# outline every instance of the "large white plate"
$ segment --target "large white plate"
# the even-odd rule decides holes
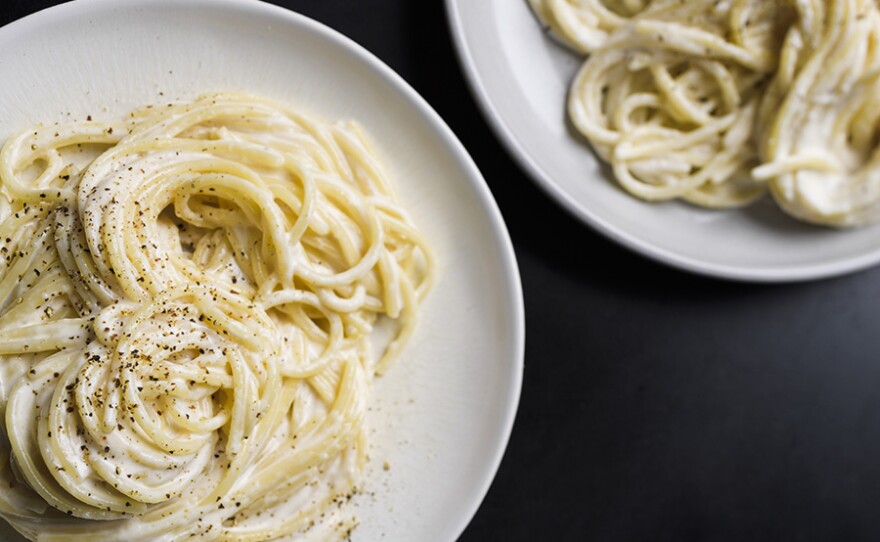
[[[841,274],[880,262],[880,226],[848,231],[837,231],[801,224],[785,216],[771,201],[763,201],[744,210],[710,211],[679,202],[648,204],[634,199],[618,187],[581,137],[575,134],[566,121],[565,102],[568,86],[582,60],[543,32],[525,0],[445,0],[456,47],[471,86],[488,119],[509,150],[546,191],[571,212],[606,235],[643,254],[690,271],[739,280],[768,281],[802,280]],[[577,250],[577,242],[572,240],[572,250]]]
[[[362,541],[452,541],[462,532],[487,491],[507,443],[518,401],[522,374],[524,326],[521,290],[513,251],[498,209],[472,160],[438,115],[395,73],[353,42],[316,22],[277,7],[249,0],[83,0],[52,8],[0,28],[0,140],[36,122],[86,117],[115,118],[140,104],[190,97],[209,91],[248,91],[283,100],[327,119],[348,118],[359,119],[379,145],[407,208],[435,247],[440,264],[439,282],[423,306],[417,335],[392,370],[377,382],[370,416],[371,460],[363,495],[351,510],[361,521],[352,538]],[[3,522],[0,540],[19,540]]]

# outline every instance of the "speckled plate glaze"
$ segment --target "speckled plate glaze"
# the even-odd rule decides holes
[[[416,335],[392,370],[377,381],[370,416],[371,459],[363,489],[350,510],[361,522],[352,537],[357,541],[453,541],[463,531],[489,487],[509,437],[520,393],[524,337],[522,294],[514,254],[499,211],[473,161],[443,121],[399,76],[362,48],[341,35],[300,15],[252,0],[79,0],[43,11],[0,28],[0,140],[34,123],[86,117],[116,118],[138,105],[192,97],[209,91],[247,91],[282,100],[327,119],[352,118],[362,123],[378,144],[404,203],[437,251],[440,280],[424,304]],[[0,539],[10,541],[21,539],[3,522]]]
[[[547,193],[579,219],[611,238],[644,255],[685,270],[728,279],[764,282],[805,280],[840,275],[880,263],[880,225],[842,232],[803,224],[783,214],[769,198],[742,210],[722,211],[705,210],[680,202],[650,204],[637,200],[620,189],[586,143],[566,122],[565,102],[570,81],[583,60],[543,31],[526,0],[445,0],[450,24],[459,55],[474,93],[497,134],[521,165]]]

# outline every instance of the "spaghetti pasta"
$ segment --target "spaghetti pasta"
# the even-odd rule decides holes
[[[532,3],[563,39],[590,54],[573,81],[568,100],[568,113],[576,129],[588,139],[598,156],[609,163],[616,179],[627,192],[651,202],[680,198],[701,206],[723,208],[748,205],[769,191],[785,212],[805,221],[832,226],[851,226],[880,220],[880,186],[876,153],[880,107],[876,98],[878,86],[880,9],[873,0],[824,0],[767,2],[760,0],[653,0],[648,2],[573,0],[544,0]],[[614,18],[597,15],[601,10],[627,16]],[[589,47],[582,46],[586,35],[598,36]],[[574,30],[579,24],[589,29]]]
[[[529,0],[534,11],[545,26],[557,37],[574,49],[588,54],[601,47],[612,32],[624,25],[630,18],[646,10],[652,0]]]
[[[77,540],[87,532],[90,540],[269,540],[352,527],[353,519],[331,519],[335,503],[352,493],[365,459],[364,418],[374,374],[383,372],[412,333],[417,306],[432,284],[434,267],[430,249],[398,201],[369,141],[355,124],[317,122],[281,104],[246,95],[216,94],[189,102],[139,109],[118,123],[89,121],[33,128],[9,139],[0,154],[0,402],[4,421],[0,435],[0,482],[11,489],[0,492],[0,514],[27,538],[52,541]],[[373,329],[383,319],[393,331],[391,340],[378,345]]]
[[[854,226],[880,220],[880,156],[878,152],[878,129],[880,123],[880,10],[873,0],[853,0],[845,2],[798,2],[798,22],[788,32],[779,70],[775,75],[762,106],[761,118],[765,123],[756,133],[764,164],[754,171],[755,178],[767,181],[776,200],[786,212],[801,219],[831,226]]]

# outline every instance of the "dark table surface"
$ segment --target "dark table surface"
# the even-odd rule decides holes
[[[526,370],[518,416],[506,455],[490,492],[460,541],[627,540],[879,540],[880,532],[880,269],[820,282],[777,286],[744,285],[702,278],[658,265],[611,243],[561,210],[520,170],[490,130],[468,90],[452,46],[441,0],[278,0],[273,2],[310,16],[351,37],[382,59],[414,86],[453,128],[481,169],[505,217],[520,264],[527,317]],[[49,0],[6,0],[0,8],[0,25],[59,2]]]

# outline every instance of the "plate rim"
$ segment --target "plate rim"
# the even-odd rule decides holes
[[[72,13],[111,11],[119,9],[146,8],[159,9],[163,7],[203,5],[212,9],[240,9],[246,12],[264,14],[314,33],[334,42],[384,81],[409,105],[415,110],[429,131],[435,134],[444,151],[455,164],[472,190],[477,203],[485,216],[499,254],[498,263],[502,270],[500,292],[511,310],[506,313],[508,321],[504,327],[511,338],[509,359],[505,360],[510,369],[506,389],[503,389],[506,401],[499,429],[498,437],[483,455],[486,466],[480,479],[474,481],[458,509],[462,511],[457,517],[449,518],[451,524],[445,531],[453,535],[451,540],[458,539],[476,515],[496,476],[510,441],[521,399],[525,360],[525,309],[521,276],[510,234],[499,207],[475,161],[447,123],[431,105],[399,74],[376,55],[346,35],[328,25],[293,10],[261,0],[136,0],[121,6],[117,0],[68,0],[61,3],[37,10],[0,27],[0,34],[33,32],[29,26],[44,24],[43,18],[62,18]]]
[[[492,130],[511,156],[543,192],[552,198],[572,216],[606,237],[641,256],[680,270],[712,278],[751,283],[794,283],[835,277],[864,270],[880,263],[880,249],[833,261],[779,268],[770,266],[741,266],[718,264],[689,257],[656,246],[624,231],[595,214],[560,187],[532,156],[510,127],[494,104],[469,46],[460,9],[461,0],[444,0],[448,25],[458,60],[472,95]],[[514,2],[527,0],[509,0]]]

